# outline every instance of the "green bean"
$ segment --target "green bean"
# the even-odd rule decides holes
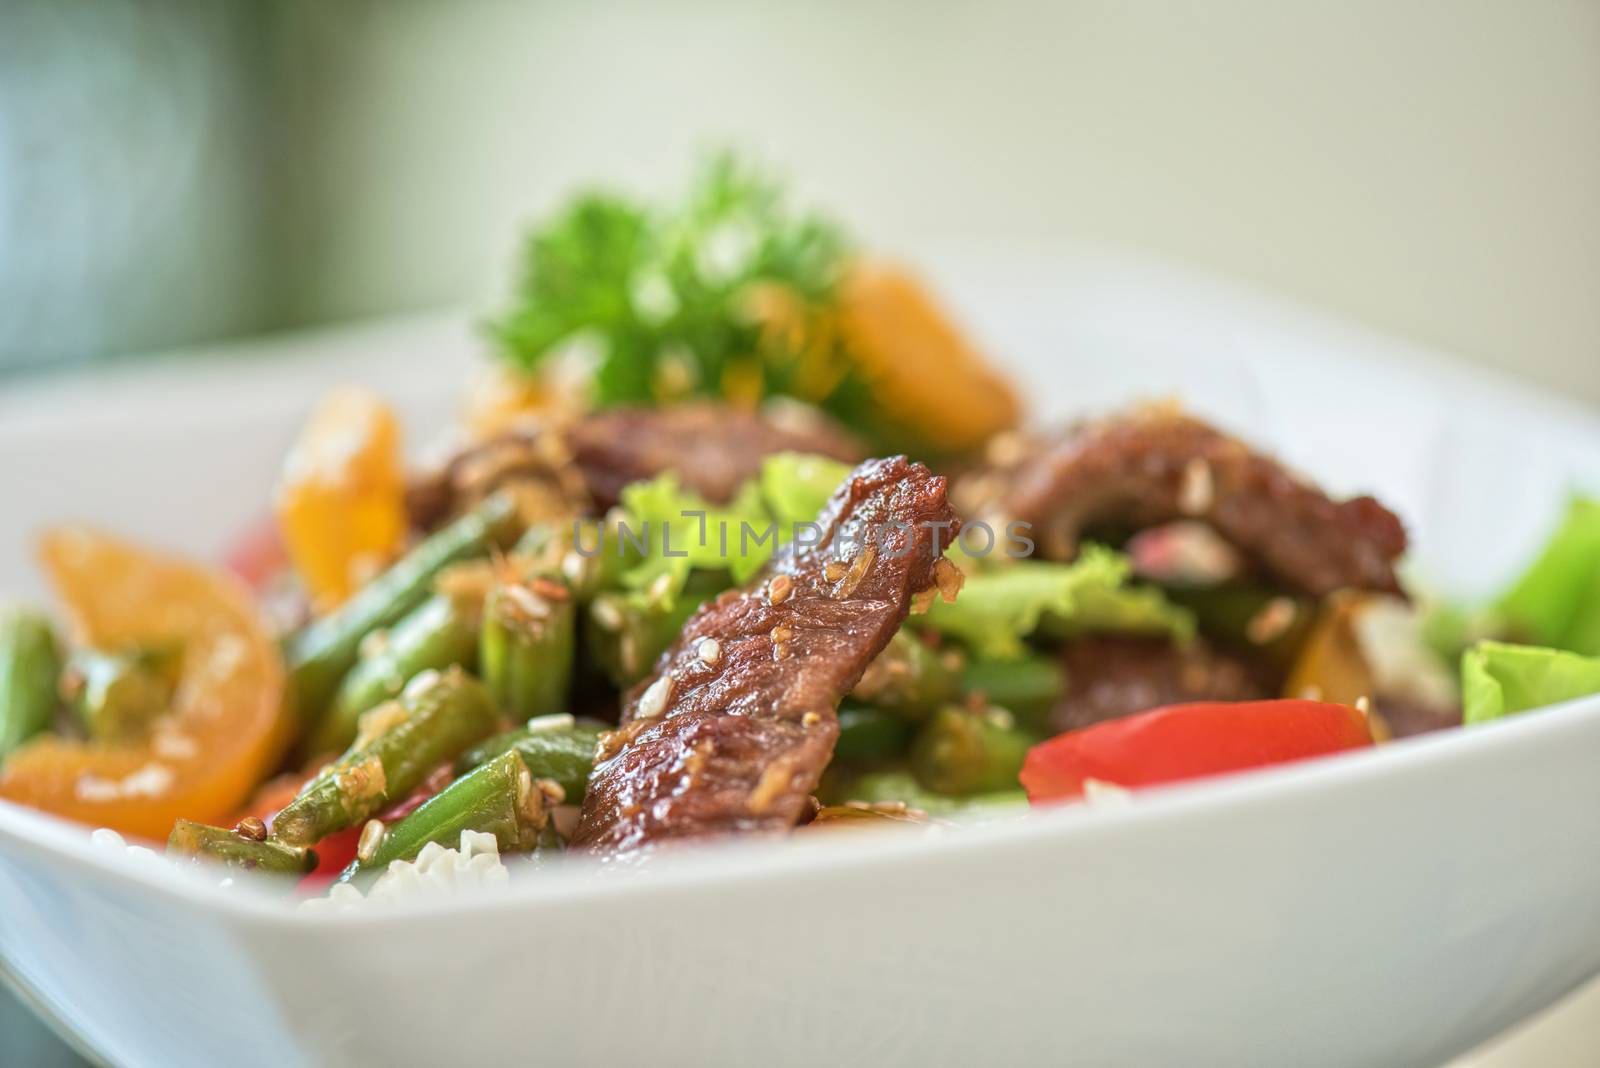
[[[57,704],[57,685],[61,667],[59,647],[50,622],[41,614],[18,608],[0,612],[0,759],[33,736],[49,726]]]
[[[1019,722],[1033,729],[1042,729],[1051,711],[1063,694],[1065,687],[1065,671],[1055,658],[1031,654],[1017,660],[1001,661],[976,659],[966,664],[961,677],[962,687],[969,694],[981,696],[987,704],[1003,708],[1013,713]]]
[[[392,861],[411,860],[431,841],[453,848],[465,830],[493,834],[502,854],[531,851],[548,822],[545,795],[516,750],[510,750],[459,778],[390,827],[369,823],[363,831],[357,857],[341,875],[341,882],[383,871]]]
[[[910,630],[901,629],[879,656],[870,664],[850,696],[894,711],[909,718],[923,718],[941,705],[956,699],[959,691],[958,672],[962,657],[952,649],[936,650]]]
[[[499,716],[482,685],[455,666],[442,673],[426,672],[410,680],[399,699],[379,706],[362,716],[360,732],[348,752],[304,788],[274,819],[273,838],[292,846],[311,846],[332,832],[364,821],[392,801],[406,798],[432,771],[493,732]]]
[[[939,711],[924,725],[912,747],[909,763],[922,785],[936,793],[961,796],[1015,788],[1026,751],[1037,738],[1017,728],[1014,717],[1000,708],[975,710],[949,705]]]
[[[518,523],[515,505],[508,495],[496,494],[426,539],[328,615],[320,618],[293,635],[286,644],[285,655],[290,674],[290,691],[303,724],[314,724],[357,659],[361,643],[370,632],[397,622],[429,597],[435,576],[449,564],[487,552],[492,545],[503,544],[515,535]]]
[[[902,716],[883,708],[847,701],[837,711],[840,729],[833,753],[836,759],[852,762],[867,763],[890,759],[903,755],[910,741],[913,730],[912,724]]]
[[[79,650],[69,657],[60,688],[92,739],[110,743],[135,741],[145,737],[152,722],[169,708],[177,677],[175,658],[172,652]]]
[[[729,579],[724,571],[694,571],[682,591],[671,603],[665,603],[642,592],[610,592],[597,595],[590,606],[587,621],[587,644],[591,658],[617,689],[625,689],[644,677],[660,654],[677,638],[684,625],[703,603],[728,587]]]
[[[537,558],[547,560],[554,558],[554,545],[560,549],[559,571],[580,604],[587,604],[602,592],[617,589],[621,574],[644,559],[642,549],[632,540],[623,536],[620,531],[621,513],[616,509],[599,521],[586,520],[566,523],[557,531],[547,526],[537,535],[533,529],[524,540],[530,550],[539,549]]]
[[[462,774],[509,751],[518,751],[534,778],[553,780],[561,786],[569,804],[582,803],[596,748],[603,727],[575,722],[570,715],[553,715],[532,719],[528,725],[501,733],[467,750],[456,762],[456,773]]]
[[[1316,617],[1316,603],[1311,599],[1285,595],[1278,591],[1252,586],[1230,584],[1213,587],[1175,588],[1165,591],[1171,600],[1193,612],[1201,632],[1229,646],[1248,651],[1249,656],[1287,674]]]
[[[961,797],[953,797],[931,792],[924,787],[911,772],[902,769],[891,769],[866,773],[844,783],[833,791],[838,801],[852,800],[872,803],[903,802],[910,807],[938,816],[955,816],[1027,804],[1022,789],[1014,788]]]
[[[425,669],[441,670],[458,665],[471,670],[477,662],[480,608],[444,594],[435,594],[385,632],[374,633],[382,639],[374,643],[370,636],[360,659],[345,677],[331,705],[311,735],[306,749],[310,753],[333,753],[347,747],[357,732],[359,718],[363,713],[398,694],[408,680]]]
[[[567,706],[574,659],[575,608],[567,588],[548,579],[534,578],[528,583],[512,582],[499,585],[487,596],[479,642],[479,656],[482,678],[503,714],[516,719],[562,712]]]
[[[168,840],[169,855],[194,861],[211,861],[242,870],[252,870],[284,875],[302,875],[313,869],[317,862],[316,853],[308,848],[289,846],[281,843],[248,837],[237,830],[229,830],[179,818]]]

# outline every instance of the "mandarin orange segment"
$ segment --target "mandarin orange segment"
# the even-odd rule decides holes
[[[283,665],[243,586],[229,576],[151,553],[111,537],[76,527],[53,531],[42,542],[41,557],[62,601],[78,643],[106,649],[173,646],[181,650],[182,670],[171,709],[155,722],[147,742],[97,745],[48,735],[15,752],[0,770],[0,797],[83,822],[162,840],[179,817],[214,823],[228,818],[279,758],[288,739],[289,722],[283,714]]]
[[[324,396],[289,453],[277,494],[276,511],[285,546],[317,609],[324,612],[338,604],[395,556],[401,547],[407,527],[400,433],[394,413],[377,397],[364,389],[340,388]]]
[[[1375,676],[1362,649],[1356,629],[1356,620],[1373,598],[1363,591],[1339,590],[1325,598],[1313,625],[1296,657],[1283,690],[1285,698],[1307,699],[1356,706],[1364,697],[1370,703],[1376,688]]]
[[[929,290],[905,269],[893,264],[865,260],[855,262],[839,285],[839,326],[849,353],[857,362],[875,397],[890,416],[921,437],[953,452],[975,447],[995,433],[1016,425],[1022,410],[1011,383],[993,368],[942,310]]]

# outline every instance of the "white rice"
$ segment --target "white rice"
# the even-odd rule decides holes
[[[447,849],[435,843],[426,844],[414,861],[394,861],[365,895],[351,884],[336,884],[326,897],[307,900],[300,907],[316,911],[346,913],[368,908],[392,906],[400,902],[448,898],[465,893],[504,889],[509,883],[509,873],[499,856],[496,839],[491,834],[464,830],[457,849]]]

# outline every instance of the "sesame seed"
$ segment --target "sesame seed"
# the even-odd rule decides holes
[[[719,641],[715,638],[707,637],[701,639],[697,646],[697,654],[700,660],[709,665],[714,665],[720,660],[721,650]]]
[[[781,574],[772,578],[769,583],[767,593],[769,603],[775,605],[782,603],[791,595],[793,588],[793,579],[787,575]]]
[[[781,642],[789,640],[793,637],[793,630],[785,625],[780,625],[773,628],[770,635],[774,642]]]
[[[670,594],[673,583],[673,576],[669,573],[664,573],[651,582],[647,591],[650,598],[654,600],[663,600]]]
[[[583,585],[588,575],[588,558],[580,554],[575,550],[567,552],[563,557],[561,563],[561,571],[571,585],[576,586]]]
[[[835,582],[842,578],[849,566],[841,560],[834,559],[827,562],[824,568],[824,575],[827,581],[831,582]]]
[[[605,630],[614,632],[621,629],[624,621],[620,610],[614,601],[607,599],[598,599],[592,603],[591,613],[596,622]]]
[[[653,719],[662,715],[666,708],[673,689],[673,681],[670,675],[662,675],[645,690],[638,703],[635,714],[637,718]]]
[[[938,588],[930,588],[912,594],[909,611],[911,615],[918,616],[926,614],[931,608],[938,595]]]
[[[1273,597],[1251,619],[1247,625],[1246,634],[1251,642],[1258,645],[1264,645],[1283,635],[1294,622],[1298,612],[1297,604],[1289,597]]]
[[[822,717],[817,711],[808,711],[803,716],[801,722],[803,727],[808,728],[816,726],[822,722]]]
[[[377,819],[371,819],[364,826],[360,834],[357,847],[357,856],[360,861],[365,862],[369,861],[378,849],[384,837],[386,828],[383,822]]]
[[[773,657],[774,661],[782,661],[788,659],[792,654],[792,642],[778,642],[773,645]]]
[[[877,552],[875,548],[868,546],[852,560],[846,573],[832,595],[837,599],[846,599],[854,593],[876,562]]]
[[[1213,472],[1209,462],[1196,456],[1184,468],[1178,499],[1179,509],[1189,515],[1200,515],[1209,510],[1214,502],[1215,492]]]
[[[511,604],[516,609],[526,616],[534,620],[544,620],[550,618],[551,612],[549,603],[526,587],[519,585],[509,585],[501,588],[502,594]]]
[[[530,718],[526,723],[525,728],[529,733],[541,733],[561,731],[569,729],[575,726],[575,717],[569,713],[554,713]]]

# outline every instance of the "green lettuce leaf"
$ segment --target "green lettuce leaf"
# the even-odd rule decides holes
[[[789,452],[772,455],[763,461],[759,477],[760,492],[774,519],[788,527],[799,522],[813,522],[836,489],[852,471],[850,465],[818,455]]]
[[[1570,501],[1562,522],[1532,565],[1497,602],[1495,609],[1511,633],[1542,646],[1600,656],[1600,499],[1576,497]]]
[[[670,608],[693,571],[726,571],[734,584],[743,584],[766,565],[780,544],[793,538],[795,523],[812,523],[836,487],[850,474],[850,466],[810,454],[788,453],[767,458],[758,477],[745,482],[727,505],[717,506],[683,488],[676,474],[668,472],[652,480],[634,483],[622,489],[621,504],[634,539],[649,537],[645,558],[621,574],[620,583],[626,590],[651,592],[651,597]]]
[[[1166,634],[1183,642],[1194,636],[1193,614],[1169,602],[1156,588],[1128,585],[1132,567],[1125,556],[1103,547],[1090,545],[1070,564],[1023,560],[995,566],[987,570],[971,569],[954,604],[937,601],[926,615],[914,618],[916,623],[958,639],[981,658],[1015,660],[1025,653],[1024,639],[1043,628],[1062,636],[1091,632]]]
[[[1479,723],[1600,692],[1600,657],[1589,657],[1562,650],[1484,641],[1467,650],[1462,662],[1462,687],[1465,724]]]
[[[669,472],[649,481],[634,483],[622,489],[621,502],[634,537],[648,537],[645,559],[621,574],[621,585],[630,590],[649,590],[670,605],[682,589],[691,570],[727,570],[735,583],[742,583],[762,568],[776,547],[774,538],[761,539],[773,524],[754,480],[745,484],[727,506],[715,506],[682,487],[675,473]],[[664,586],[656,586],[663,576],[668,576]]]

